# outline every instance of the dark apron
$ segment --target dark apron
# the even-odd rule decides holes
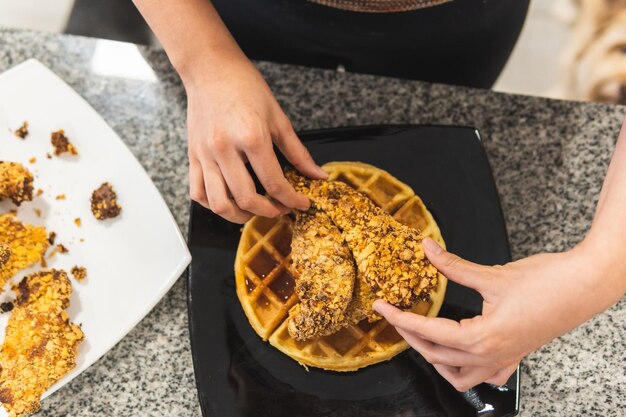
[[[511,53],[523,25],[530,0],[456,0],[438,5],[410,11],[379,13],[358,12],[339,9],[303,0],[212,0],[215,7],[248,58],[324,68],[336,68],[341,65],[348,71],[486,88],[493,85]]]

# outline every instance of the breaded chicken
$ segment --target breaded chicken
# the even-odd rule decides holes
[[[369,284],[362,275],[357,270],[357,276],[355,282],[352,299],[346,311],[345,317],[346,325],[359,323],[363,319],[367,318],[369,322],[374,322],[383,318],[375,312],[372,306],[374,301],[379,298],[373,293]]]
[[[436,287],[438,271],[425,257],[421,243],[423,237],[419,231],[401,224],[377,206],[366,196],[342,182],[319,180],[309,180],[289,170],[287,177],[294,187],[308,197],[318,208],[326,213],[340,230],[342,235],[353,255],[358,271],[369,284],[376,296],[400,308],[409,308],[419,300],[428,300],[431,291]]]
[[[303,340],[334,333],[346,323],[346,310],[352,298],[356,269],[349,249],[342,237],[340,232],[327,215],[320,211],[312,209],[307,212],[296,212],[296,219],[293,229],[291,252],[294,267],[296,271],[295,292],[301,302],[290,311],[288,330],[292,337]]]
[[[11,212],[0,216],[0,243],[9,248],[11,255],[8,259],[4,267],[0,268],[0,288],[14,275],[19,271],[37,262],[41,261],[49,245],[45,227],[34,226],[22,223]]]
[[[24,201],[31,201],[33,197],[33,174],[20,163],[0,161],[0,200],[7,198],[12,200],[14,204],[19,205]]]
[[[79,326],[70,322],[65,310],[69,305],[69,298],[72,291],[70,282],[65,272],[58,270],[50,270],[29,275],[22,280],[17,287],[17,299],[6,328],[5,338],[0,351],[0,401],[11,417],[21,416],[37,412],[40,407],[40,397],[48,388],[75,367],[77,349],[84,336]]]

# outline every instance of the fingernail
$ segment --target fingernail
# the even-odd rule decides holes
[[[422,244],[425,249],[435,255],[437,255],[443,252],[443,250],[433,239],[429,238],[426,238],[422,240]]]
[[[375,311],[380,314],[380,309],[379,309],[384,303],[384,301],[380,300],[375,300],[372,306]]]

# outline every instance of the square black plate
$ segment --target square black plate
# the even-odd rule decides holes
[[[398,416],[511,416],[517,414],[519,394],[519,368],[504,388],[483,384],[463,394],[456,392],[415,350],[409,349],[391,360],[352,373],[338,373],[311,368],[309,372],[293,360],[261,340],[248,323],[235,293],[234,263],[241,227],[227,222],[197,204],[192,204],[188,243],[193,257],[188,280],[188,305],[190,333],[195,375],[203,416],[210,417]],[[473,128],[441,126],[373,126],[304,132],[300,134],[316,161],[321,164],[330,161],[362,161],[384,169],[411,186],[423,200],[438,222],[449,250],[469,260],[484,264],[504,264],[510,260],[508,241],[497,193],[488,162],[477,131]],[[449,282],[440,316],[458,319],[480,314],[482,303],[480,295],[472,290]]]

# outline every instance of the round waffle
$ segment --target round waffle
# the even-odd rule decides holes
[[[337,371],[351,371],[389,359],[408,348],[408,344],[399,335],[384,319],[371,323],[366,320],[342,329],[331,335],[304,341],[299,341],[291,337],[287,329],[289,311],[298,301],[294,288],[294,271],[290,263],[291,235],[291,220],[287,215],[272,219],[255,216],[244,225],[236,257],[235,268],[237,294],[246,315],[257,334],[282,352],[304,365]],[[432,215],[411,188],[385,171],[370,165],[358,162],[330,162],[321,167],[329,174],[329,180],[341,181],[364,193],[375,203],[403,224],[420,229],[423,235],[430,237],[445,247],[440,231]],[[438,287],[431,295],[429,301],[416,304],[411,311],[418,314],[436,317],[443,301],[447,279],[439,273]]]

